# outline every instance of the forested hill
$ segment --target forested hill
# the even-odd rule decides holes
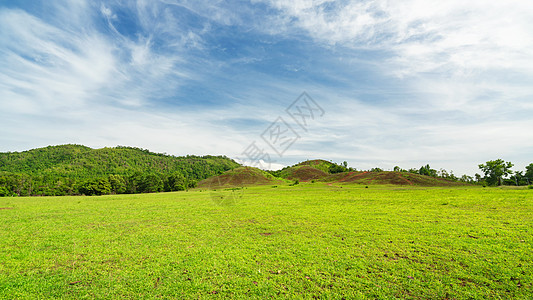
[[[216,175],[240,166],[238,163],[224,156],[191,156],[179,157],[155,153],[142,149],[130,147],[122,147],[95,149],[79,145],[63,145],[41,148],[22,152],[0,153],[0,195],[53,195],[127,193],[167,191],[179,190],[194,186],[197,181]]]

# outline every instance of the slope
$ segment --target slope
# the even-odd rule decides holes
[[[282,170],[279,175],[282,179],[283,178],[291,180],[296,180],[304,182],[313,180],[317,180],[325,178],[331,174],[325,172],[320,169],[307,165],[295,165],[297,166],[290,167]]]
[[[202,188],[212,189],[221,188],[238,187],[260,185],[279,184],[283,183],[283,181],[264,171],[253,167],[240,167],[235,169],[227,171],[220,175],[208,178],[198,182],[198,187]]]
[[[0,153],[0,196],[23,195],[50,195],[91,194],[153,192],[165,190],[178,190],[195,185],[197,181],[217,175],[240,166],[238,163],[224,156],[188,156],[178,157],[164,154],[154,153],[144,149],[120,146],[113,148],[94,149],[79,145],[61,145],[47,147],[21,152]]]
[[[346,172],[330,175],[323,179],[322,181],[329,183],[362,184],[402,185],[425,186],[461,186],[465,185],[464,183],[456,182],[445,179],[404,172],[389,172],[391,171],[373,172],[364,171],[362,172]]]

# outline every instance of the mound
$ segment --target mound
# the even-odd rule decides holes
[[[465,184],[451,181],[445,179],[410,173],[400,172],[388,172],[347,172],[331,175],[322,180],[330,183],[334,182],[343,183],[368,184],[380,184],[403,185],[428,186],[459,186]]]
[[[259,169],[251,167],[240,167],[226,172],[220,175],[208,178],[198,182],[198,187],[211,189],[216,188],[220,188],[237,187],[259,185],[279,184],[284,182],[275,178],[275,177],[268,173]]]
[[[325,173],[329,173],[331,167],[336,165],[334,163],[319,159],[315,159],[317,160],[310,160],[299,163],[294,166],[294,167],[301,166],[306,166],[323,171]]]
[[[282,171],[280,175],[281,177],[286,179],[302,181],[303,182],[322,179],[328,176],[329,174],[319,169],[312,167],[308,165],[300,165],[291,167]]]

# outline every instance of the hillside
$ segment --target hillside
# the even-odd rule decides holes
[[[77,177],[88,177],[112,174],[128,174],[135,171],[146,172],[160,172],[167,173],[177,171],[196,179],[202,179],[239,166],[235,161],[223,156],[191,156],[179,157],[156,153],[142,149],[122,146],[111,148],[94,149],[79,145],[63,145],[59,146],[50,146],[22,152],[0,153],[0,172],[21,173],[39,175],[58,174]]]
[[[228,171],[220,175],[208,178],[203,180],[198,183],[198,187],[212,189],[221,188],[238,187],[258,185],[281,184],[283,181],[264,171],[253,167],[240,167],[229,171]]]
[[[330,169],[335,166],[336,166],[336,164],[325,160],[320,159],[317,159],[313,160],[309,160],[302,162],[299,163],[293,166],[294,167],[302,166],[306,166],[314,168],[322,171],[326,173],[330,173]]]
[[[315,180],[323,179],[329,176],[330,174],[320,169],[307,165],[295,165],[295,166],[284,169],[280,172],[279,176],[282,178],[292,180],[296,180],[304,182],[308,181]]]
[[[179,157],[163,154],[154,153],[147,150],[130,147],[122,147],[95,149],[79,145],[52,146],[21,152],[0,153],[0,195],[38,195],[99,194],[129,192],[154,192],[166,190],[177,190],[193,186],[200,180],[216,175],[240,166],[237,162],[223,156],[189,156]],[[85,185],[91,184],[103,192],[96,192],[81,188]],[[120,186],[113,188],[113,182]]]
[[[324,160],[318,159],[313,160],[308,160],[297,164],[292,166],[289,166],[277,171],[269,171],[273,175],[285,179],[293,180],[306,181],[321,179],[328,176],[330,174],[334,174],[353,170],[344,166],[331,162]]]
[[[356,171],[350,168],[324,160],[317,159],[302,162],[295,165],[283,168],[282,170],[271,172],[275,176],[291,180],[296,180],[304,182],[310,181],[314,181],[330,183],[357,184],[363,184],[367,185],[374,184],[404,185],[425,186],[451,186],[464,185],[464,183],[453,181],[446,179],[406,172],[395,172],[383,171],[379,172],[363,171]]]
[[[389,171],[375,172],[362,171],[364,172],[346,172],[330,175],[322,179],[323,182],[332,183],[343,183],[350,184],[348,183],[361,184],[378,184],[401,185],[426,186],[460,186],[465,184],[463,183],[452,181],[445,179],[410,173],[404,172],[393,172]]]

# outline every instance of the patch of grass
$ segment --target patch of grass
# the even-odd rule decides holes
[[[529,189],[533,189],[533,185],[529,185],[528,188]]]
[[[459,188],[425,188],[390,186],[373,186],[371,190],[359,185],[330,186],[319,184],[301,184],[296,186],[250,187],[231,205],[217,205],[208,192],[200,190],[174,193],[83,197],[0,198],[0,214],[0,299],[62,298],[66,299],[123,298],[246,298],[261,299],[274,297],[291,298],[406,298],[410,299],[527,298],[533,293],[533,235],[533,195],[526,190],[465,187]],[[218,190],[229,195],[232,190]]]

